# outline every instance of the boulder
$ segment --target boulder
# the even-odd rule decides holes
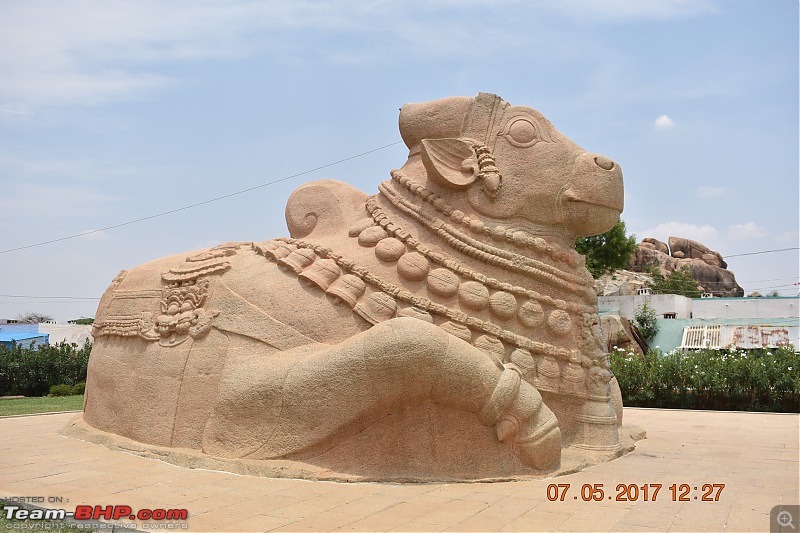
[[[599,296],[627,296],[637,294],[638,290],[651,285],[653,280],[649,274],[642,273],[625,270],[618,270],[611,273],[607,273],[603,275],[595,281],[595,293]]]
[[[711,265],[701,260],[684,260],[689,269],[690,274],[698,283],[702,287],[702,291],[713,294],[718,297],[740,297],[744,296],[744,289],[736,283],[734,273],[726,269]]]
[[[635,339],[635,335],[632,330],[632,323],[625,317],[614,314],[609,314],[601,316],[601,325],[606,338],[606,346],[609,353],[619,350],[627,352],[632,352],[637,355],[643,356],[643,351],[641,347]]]
[[[744,290],[736,283],[734,274],[727,269],[727,264],[719,252],[710,249],[697,241],[672,236],[668,238],[669,248],[662,242],[652,238],[643,239],[629,261],[628,269],[637,272],[648,272],[653,267],[657,267],[663,276],[667,277],[673,272],[683,266],[688,266],[691,275],[698,283],[704,292],[708,292],[718,297],[738,297],[744,295]]]
[[[728,268],[720,253],[709,249],[704,245],[696,241],[688,239],[675,237],[669,237],[669,249],[671,250],[673,257],[678,257],[696,259],[702,259],[710,264],[712,260],[719,264],[713,265],[723,268]],[[680,252],[683,255],[675,255]],[[710,259],[706,260],[707,256]]]
[[[645,243],[644,247],[640,244],[631,256],[629,260],[628,269],[635,272],[649,272],[652,267],[657,267],[665,277],[673,272],[677,266],[677,259],[667,254],[652,248],[653,244]]]
[[[648,238],[643,239],[641,244],[649,244],[655,249],[662,253],[669,254],[669,249],[665,243],[654,238]]]

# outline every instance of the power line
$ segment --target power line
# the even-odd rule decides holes
[[[0,301],[0,304],[5,305],[41,305],[48,304],[46,305],[57,304],[73,304],[80,303],[96,305],[97,303],[95,299],[95,301],[67,300],[47,300],[25,301],[13,300],[15,301]]]
[[[774,286],[766,287],[757,287],[750,290],[762,290],[777,289],[781,289],[790,288],[795,286],[795,284],[785,284],[783,285]]]
[[[756,283],[767,282],[776,281],[795,280],[799,278],[795,275],[794,277],[780,278],[769,279],[757,280],[740,280],[740,282],[745,283]]]
[[[0,253],[7,253],[54,243],[72,239],[149,220],[166,215],[186,210],[242,194],[277,183],[298,177],[307,174],[367,155],[401,143],[403,141],[398,141],[373,149],[330,163],[308,170],[245,189],[189,205],[129,221],[77,234],[5,250],[0,250]]]
[[[790,247],[792,248],[787,248],[770,250],[755,252],[736,254],[727,255],[723,255],[724,258],[737,257],[742,256],[757,255],[762,254],[779,252],[795,250],[800,250],[800,247]]]
[[[729,284],[731,282],[721,281],[705,281],[702,285],[713,285],[724,286]],[[752,281],[746,282],[737,280],[736,283],[746,283],[750,285],[756,284],[769,281],[769,280]],[[788,278],[791,279],[798,279],[796,278]],[[791,285],[790,283],[786,286]]]
[[[42,299],[55,299],[78,300],[99,300],[99,297],[85,297],[63,296],[45,296],[23,295],[18,295],[0,294],[0,297],[7,298],[19,298]]]

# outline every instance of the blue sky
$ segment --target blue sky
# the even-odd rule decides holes
[[[385,1],[17,1],[0,0],[0,225],[0,250],[9,250],[138,219],[270,182],[400,141],[396,117],[402,103],[492,91],[513,104],[536,107],[562,132],[586,149],[616,159],[624,170],[626,193],[625,223],[638,238],[676,236],[697,239],[725,256],[798,246],[798,3],[794,0],[618,0],[389,2]],[[60,320],[93,315],[98,298],[118,271],[163,256],[234,240],[261,240],[287,234],[283,217],[285,201],[294,188],[313,179],[339,178],[369,193],[406,159],[401,143],[352,160],[199,207],[78,238],[0,254],[0,319],[28,311],[48,312]],[[794,251],[729,258],[729,265],[745,290],[797,295],[798,253]],[[57,299],[53,296],[83,297],[87,300]]]

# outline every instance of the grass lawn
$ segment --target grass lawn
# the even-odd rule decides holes
[[[0,400],[0,416],[53,412],[78,410],[82,410],[84,395],[73,395],[75,396],[51,397],[33,397],[17,399],[4,399]]]

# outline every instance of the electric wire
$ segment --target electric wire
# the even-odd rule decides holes
[[[23,295],[18,295],[0,294],[0,298],[18,298],[41,299],[54,299],[77,300],[99,300],[99,297],[85,297],[63,296],[45,296]]]
[[[737,257],[763,254],[779,252],[796,250],[800,250],[800,247],[789,247],[791,248],[786,248],[754,252],[743,253],[737,254],[723,255],[724,258]]]
[[[4,250],[0,250],[1,254],[32,248],[76,238],[145,221],[186,210],[256,190],[274,184],[301,176],[348,161],[382,150],[401,143],[403,141],[397,141],[392,143],[376,148],[298,173],[238,191],[189,205],[140,218],[81,233]]]

